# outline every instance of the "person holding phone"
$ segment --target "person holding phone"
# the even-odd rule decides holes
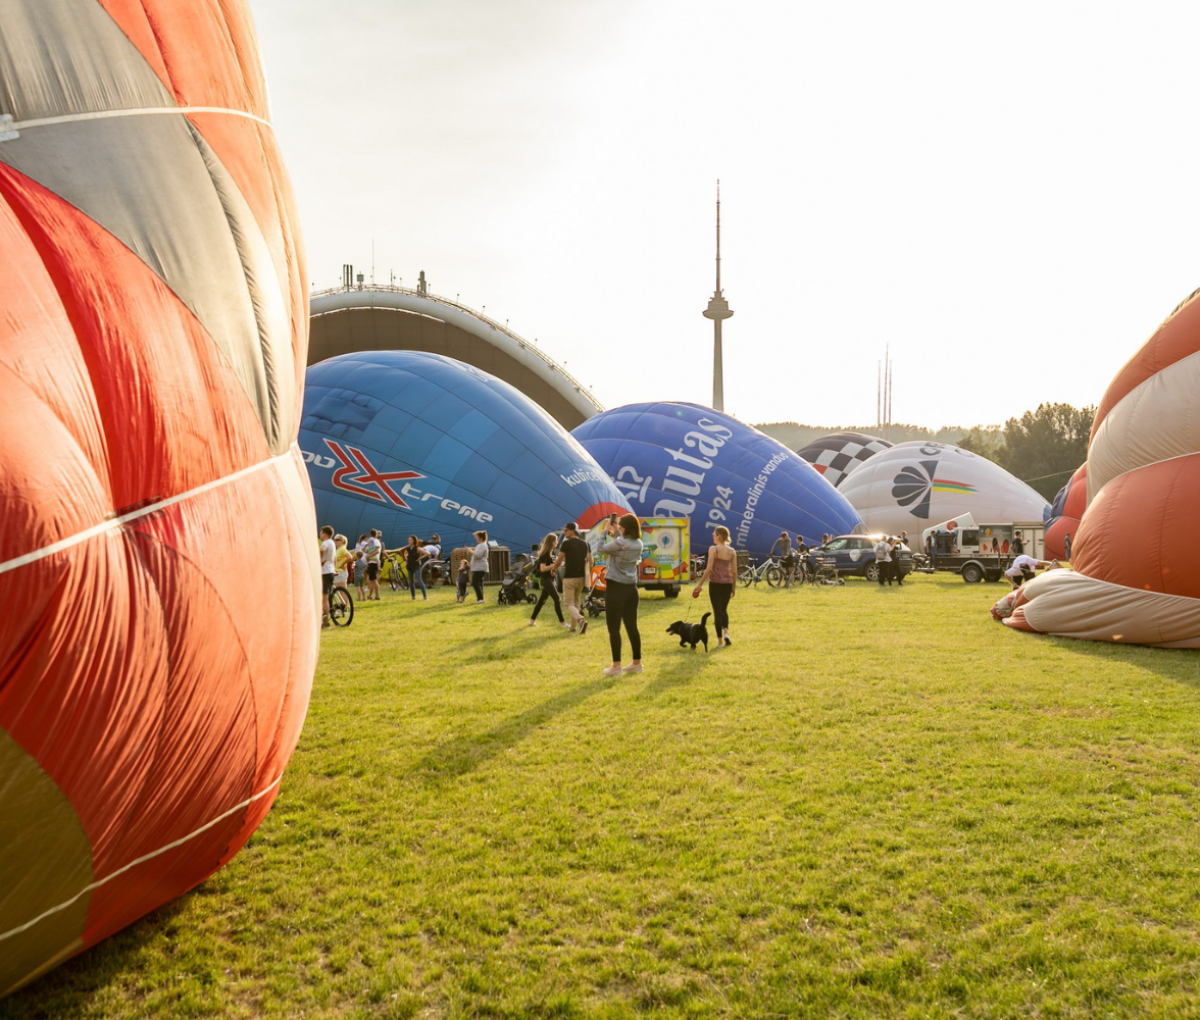
[[[605,529],[605,541],[600,547],[607,557],[605,573],[606,622],[609,635],[612,658],[612,665],[601,672],[608,676],[617,676],[626,673],[641,673],[643,669],[638,618],[639,591],[637,586],[638,570],[643,550],[640,523],[633,514],[625,514],[618,519],[616,514],[612,514]],[[622,650],[621,627],[623,623],[629,639],[632,657],[630,665],[621,667]]]

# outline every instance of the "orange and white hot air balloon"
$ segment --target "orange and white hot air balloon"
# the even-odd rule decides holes
[[[6,0],[0,20],[0,598],[0,921],[0,996],[199,883],[237,853],[269,809],[303,723],[315,662],[318,621],[314,510],[296,439],[307,341],[307,306],[293,200],[272,129],[254,30],[241,0]],[[242,566],[251,547],[262,576],[248,584]]]
[[[1072,571],[1052,570],[1023,586],[1010,601],[1012,612],[1004,621],[1010,627],[1066,636],[1176,648],[1200,648],[1200,387],[1200,291],[1182,303],[1115,377],[1097,410],[1086,466],[1088,503],[1072,545]]]

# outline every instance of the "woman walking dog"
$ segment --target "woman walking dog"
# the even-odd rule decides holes
[[[706,568],[693,591],[693,597],[698,597],[706,580],[709,582],[709,596],[712,607],[718,647],[730,645],[728,607],[736,592],[735,584],[737,556],[736,551],[729,547],[730,533],[726,527],[719,526],[714,529],[714,545],[709,549]]]
[[[626,514],[617,521],[610,520],[606,530],[608,541],[600,547],[607,556],[607,564],[605,570],[607,626],[610,640],[612,663],[602,674],[609,676],[642,672],[640,633],[638,629],[638,612],[639,594],[637,584],[637,573],[643,550],[639,520],[631,514]],[[630,641],[632,660],[630,665],[622,668],[621,627],[623,623]]]

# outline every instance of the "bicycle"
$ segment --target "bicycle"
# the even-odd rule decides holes
[[[795,585],[802,586],[812,579],[806,564],[806,557],[798,553],[794,553],[791,567],[784,567],[781,562],[780,569],[780,584],[785,588]]]
[[[389,585],[394,592],[408,587],[408,577],[402,560],[399,555],[394,553],[386,555],[385,565],[388,576]]]
[[[446,560],[440,559],[428,559],[422,565],[422,571],[427,587],[434,587],[439,584],[450,585],[452,581]]]
[[[812,577],[812,584],[831,585],[844,585],[844,580],[840,578],[840,575],[833,560],[817,557],[817,566]]]
[[[781,571],[777,561],[773,557],[769,557],[756,567],[752,562],[740,570],[738,576],[738,581],[743,587],[747,587],[752,583],[756,585],[761,580],[765,579],[771,587],[777,587],[781,579]]]
[[[330,610],[330,621],[335,626],[342,627],[349,626],[352,621],[354,613],[354,601],[348,590],[340,587],[335,587],[329,596]]]

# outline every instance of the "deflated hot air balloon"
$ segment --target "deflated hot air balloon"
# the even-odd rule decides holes
[[[920,531],[930,525],[969,513],[980,523],[1041,522],[1049,512],[1049,506],[1040,494],[991,461],[958,447],[932,442],[902,443],[874,456],[844,480],[838,491],[853,505],[871,531],[897,534],[903,531]]]
[[[664,402],[629,405],[598,414],[572,432],[614,481],[638,516],[691,517],[690,547],[698,553],[710,548],[713,529],[722,524],[729,529],[733,546],[765,558],[783,529],[814,544],[823,533],[847,534],[861,527],[861,521],[849,503],[803,459],[773,438],[722,413],[691,403]]]
[[[1089,447],[1086,480],[1089,501],[1072,546],[1072,571],[1052,571],[1023,586],[1012,601],[1007,626],[1082,638],[1181,648],[1200,648],[1200,542],[1196,537],[1200,490],[1200,300],[1196,293],[1181,304],[1115,377],[1097,410]]]
[[[415,351],[377,351],[344,355],[313,365],[308,371],[300,440],[308,464],[319,518],[352,538],[374,527],[381,530],[387,544],[402,544],[410,533],[426,539],[437,531],[445,549],[475,543],[471,533],[484,529],[494,541],[522,550],[574,519],[585,530],[612,512],[625,512],[625,501],[601,469],[553,417],[514,387],[479,369],[447,357]]]
[[[850,474],[872,456],[892,447],[892,443],[876,437],[854,432],[840,432],[819,438],[798,451],[799,455],[836,487]]]
[[[303,722],[315,660],[319,609],[312,503],[295,438],[307,334],[304,279],[289,188],[272,132],[253,28],[243,4],[9,0],[0,31],[0,371],[4,396],[0,417],[0,673],[0,994],[13,989],[202,881],[237,853],[271,806]],[[268,599],[236,569],[249,537],[263,536],[255,557],[272,590]]]
[[[1058,559],[1070,559],[1066,543],[1068,538],[1073,546],[1087,502],[1087,472],[1085,463],[1078,468],[1056,496],[1053,502],[1049,519],[1045,522],[1044,543],[1046,555]]]

